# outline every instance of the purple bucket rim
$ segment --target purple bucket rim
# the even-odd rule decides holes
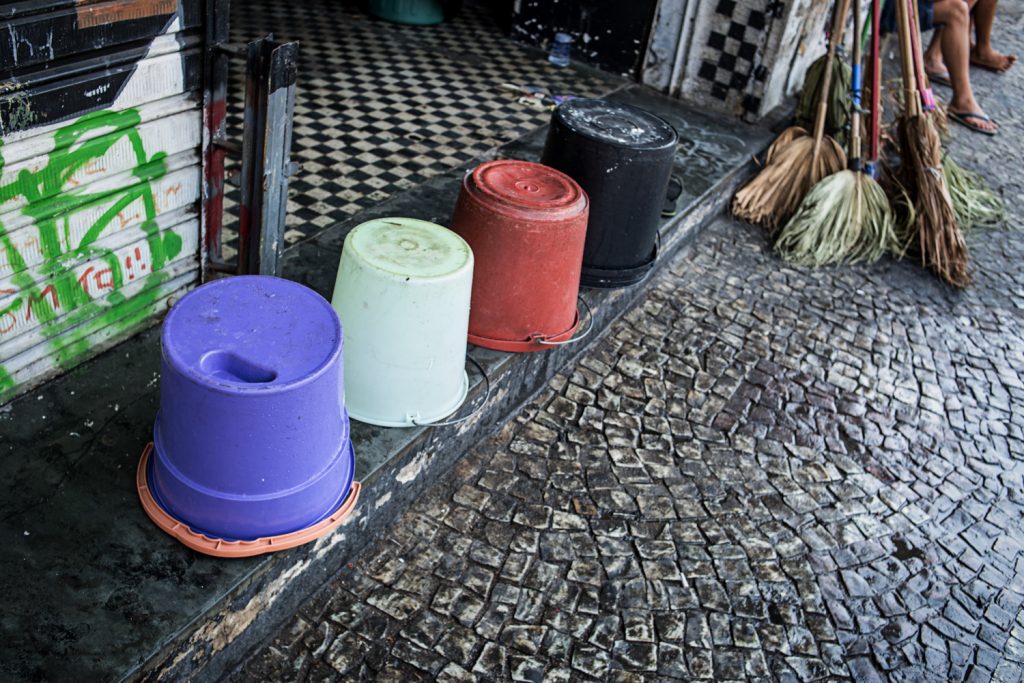
[[[171,511],[161,498],[158,487],[154,485],[152,476],[155,465],[156,457],[150,457],[145,472],[146,482],[154,501],[164,513],[186,527],[194,533],[203,535],[211,539],[216,539],[231,542],[256,540],[266,536],[252,537],[231,537],[212,533],[193,525],[187,520],[180,517]],[[342,451],[346,452],[351,464],[339,497],[331,504],[327,510],[314,520],[301,528],[273,535],[276,536],[300,532],[316,525],[328,518],[344,503],[350,494],[355,477],[356,464],[354,446],[351,439],[347,439]],[[152,455],[156,456],[156,446],[154,442]]]
[[[152,433],[153,455],[151,462],[155,462],[159,459],[168,470],[172,471],[178,480],[185,483],[192,489],[207,495],[228,501],[236,501],[243,502],[273,500],[306,488],[313,482],[318,481],[330,470],[339,456],[344,457],[345,448],[343,444],[323,468],[300,484],[288,489],[274,491],[273,493],[261,494],[234,493],[211,488],[185,475],[178,467],[176,463],[165,455],[160,436],[160,414],[158,409],[157,415],[154,421]],[[342,421],[343,425],[341,443],[351,445],[351,427],[350,418],[347,408],[343,408]]]
[[[190,291],[175,304],[162,322],[161,341],[161,357],[184,378],[199,386],[218,393],[235,396],[262,396],[274,394],[304,386],[317,380],[339,361],[343,351],[344,340],[342,323],[335,310],[325,298],[314,290],[298,282],[274,276],[254,275],[240,275],[223,278],[206,283]],[[168,350],[169,345],[165,338],[175,315],[182,303],[199,292],[230,285],[226,283],[249,279],[274,280],[307,295],[322,308],[330,313],[336,335],[337,343],[324,360],[311,371],[299,378],[280,383],[258,384],[245,384],[213,379],[208,375],[197,372],[193,366],[187,363],[172,350]]]

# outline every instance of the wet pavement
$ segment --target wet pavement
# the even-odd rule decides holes
[[[771,253],[760,230],[722,218],[651,284],[646,297],[573,367],[566,369],[499,434],[476,448],[382,537],[342,570],[236,673],[235,680],[693,680],[1020,681],[1024,668],[1024,288],[1022,226],[1024,67],[1003,76],[976,73],[981,100],[1004,128],[995,140],[957,131],[951,149],[963,166],[984,171],[1011,206],[1010,228],[970,236],[975,284],[965,292],[952,291],[914,263],[887,261],[871,266],[813,271],[786,267]],[[1012,50],[1024,51],[1022,8],[1002,9],[999,39]]]

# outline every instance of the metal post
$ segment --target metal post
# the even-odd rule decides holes
[[[262,212],[260,208],[263,200],[262,183],[255,179],[262,179],[258,161],[262,155],[266,122],[266,99],[265,78],[267,57],[272,45],[269,37],[248,43],[246,58],[246,85],[240,187],[239,241],[236,274],[259,273],[259,251],[258,240],[262,230]],[[254,249],[251,243],[254,235],[258,241]]]
[[[247,54],[247,81],[240,180],[241,200],[239,231],[239,252],[236,270],[238,274],[252,273],[280,275],[289,179],[292,169],[290,153],[298,52],[298,43],[279,44],[269,37],[249,43]]]
[[[225,123],[229,56],[221,49],[228,39],[229,4],[227,0],[208,0],[206,4],[206,21],[204,82],[203,193],[202,229],[204,255],[202,259],[203,279],[207,278],[207,264],[220,259],[221,245],[220,241],[223,218],[224,172],[225,151],[223,145],[226,127]]]
[[[220,43],[212,52],[218,59],[210,65],[226,71],[227,58],[245,57],[246,63],[246,87],[242,145],[224,140],[224,110],[226,82],[220,102],[220,111],[207,114],[209,121],[217,120],[217,128],[209,128],[211,139],[207,155],[207,184],[209,195],[214,198],[206,203],[208,266],[211,271],[226,274],[257,274],[280,275],[289,180],[294,168],[290,158],[298,53],[298,43],[277,43],[271,35],[251,42],[243,48]],[[220,234],[223,214],[224,156],[241,159],[239,179],[240,197],[238,258],[235,263],[226,263],[220,257]]]
[[[290,155],[298,55],[298,44],[294,42],[276,46],[270,55],[269,78],[267,86],[266,121],[264,132],[262,188],[264,194],[262,205],[262,229],[260,235],[260,251],[259,274],[280,275],[288,194],[289,178],[291,171]]]

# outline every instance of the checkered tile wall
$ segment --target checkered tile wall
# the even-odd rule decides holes
[[[712,0],[714,10],[710,12],[708,37],[700,55],[701,61],[697,74],[701,82],[701,91],[706,91],[713,99],[721,101],[730,109],[739,104],[745,112],[755,113],[759,111],[768,72],[763,64],[764,50],[772,20],[781,15],[787,5],[780,0]]]

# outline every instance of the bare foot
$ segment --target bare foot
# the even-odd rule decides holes
[[[977,46],[973,46],[971,52],[971,63],[976,66],[998,72],[1004,72],[1014,65],[1017,59],[1015,55],[1005,55],[996,51],[991,48],[981,48]]]
[[[940,52],[937,57],[933,59],[930,54],[925,55],[924,65],[926,73],[931,74],[948,74],[948,70],[941,56]]]

